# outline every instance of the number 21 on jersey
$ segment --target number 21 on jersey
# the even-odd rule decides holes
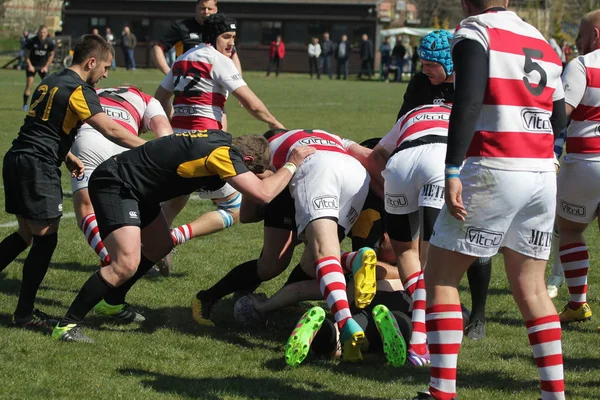
[[[40,93],[38,98],[31,104],[30,109],[27,114],[29,116],[34,117],[39,114],[37,114],[37,109],[40,104],[45,100],[45,104],[42,105],[43,109],[43,113],[40,118],[44,121],[48,121],[50,115],[51,109],[55,94],[59,89],[58,87],[54,87],[50,89],[47,85],[40,85],[35,91]],[[46,95],[49,97],[46,100]]]

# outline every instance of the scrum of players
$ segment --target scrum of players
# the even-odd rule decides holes
[[[485,337],[485,306],[493,256],[502,251],[510,288],[524,320],[538,369],[542,399],[565,399],[560,324],[590,319],[592,314],[586,299],[589,258],[583,232],[596,217],[600,195],[590,181],[600,176],[600,147],[596,133],[600,109],[598,93],[600,62],[600,9],[582,17],[577,44],[581,55],[568,64],[563,75],[561,61],[539,31],[505,8],[505,0],[463,0],[465,18],[453,34],[437,30],[424,37],[418,51],[424,70],[410,81],[398,119],[387,134],[359,144],[323,130],[286,129],[245,83],[235,49],[236,21],[217,12],[216,2],[197,1],[197,17],[175,24],[154,55],[165,75],[153,97],[132,86],[95,89],[96,84],[107,75],[115,50],[98,35],[84,35],[75,42],[73,66],[45,78],[35,90],[23,126],[4,158],[3,173],[7,212],[17,216],[18,230],[0,242],[0,272],[30,246],[13,323],[21,328],[49,330],[56,341],[94,342],[81,328],[89,311],[128,322],[144,322],[144,315],[127,303],[126,296],[133,285],[156,265],[164,276],[170,274],[172,249],[188,240],[225,229],[236,223],[264,222],[264,244],[259,258],[238,265],[213,286],[199,291],[192,299],[193,320],[209,326],[213,306],[222,298],[235,292],[235,318],[243,324],[264,321],[270,312],[307,300],[325,300],[333,320],[317,305],[299,319],[285,346],[285,361],[291,366],[299,366],[310,353],[340,357],[343,362],[360,362],[363,352],[383,353],[390,365],[431,366],[430,386],[416,398],[455,399],[457,358],[464,335],[477,340]],[[71,173],[75,217],[91,248],[98,254],[101,268],[84,283],[64,316],[56,320],[35,308],[35,297],[56,246],[62,207],[60,167],[63,162]],[[230,136],[224,107],[230,93],[255,118],[269,126],[264,135]],[[558,315],[544,283],[544,271],[552,247],[561,262],[571,299]],[[194,192],[214,202],[217,209],[172,230],[172,222]],[[285,285],[270,298],[253,293],[262,282],[272,279],[288,268],[295,247],[305,244],[300,263],[294,267]],[[178,34],[184,49],[170,70],[160,63],[160,52],[174,45]],[[473,304],[470,314],[459,302],[457,286],[467,272]],[[566,147],[559,173],[553,141],[567,128]],[[340,241],[350,236],[353,251],[341,252]],[[138,135],[151,130],[156,138],[147,142]],[[552,246],[555,226],[560,241]]]

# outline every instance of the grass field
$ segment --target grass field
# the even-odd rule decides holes
[[[175,271],[170,278],[142,279],[132,291],[127,300],[144,311],[147,321],[138,325],[116,325],[95,316],[88,317],[86,333],[97,341],[93,345],[58,343],[38,333],[21,331],[10,327],[20,283],[24,252],[0,277],[0,399],[187,399],[408,399],[428,384],[428,369],[396,368],[386,365],[382,356],[372,356],[360,365],[346,365],[330,360],[308,358],[301,367],[293,369],[286,366],[283,357],[283,346],[299,315],[290,311],[278,313],[265,331],[241,332],[233,321],[231,299],[225,299],[217,305],[214,315],[215,327],[207,328],[195,325],[190,316],[189,300],[197,290],[208,287],[237,264],[258,257],[262,243],[262,224],[236,226],[210,237],[193,241],[181,246],[174,260]],[[280,121],[290,128],[320,128],[357,140],[384,135],[392,125],[402,100],[405,85],[349,81],[309,80],[307,76],[287,75],[266,80],[258,73],[246,73],[247,81]],[[487,338],[479,342],[465,340],[459,360],[458,386],[460,399],[535,399],[539,397],[537,375],[524,327],[510,295],[499,255],[495,260],[488,308]],[[97,269],[98,261],[71,217],[63,219],[57,248],[49,271],[38,295],[37,306],[51,315],[63,315],[83,283]],[[568,399],[600,399],[600,354],[595,322],[588,322],[565,329],[563,337]],[[25,117],[20,108],[25,74],[18,71],[0,71],[0,150],[5,153]],[[152,94],[162,77],[155,71],[138,70],[134,74],[118,70],[102,86],[133,83]],[[267,127],[255,121],[233,101],[228,107],[230,130],[233,134],[264,132]],[[588,232],[592,261],[589,301],[600,313],[599,296],[595,284],[600,278],[596,263],[599,252],[597,229]],[[185,222],[212,208],[209,203],[192,200],[175,222]],[[0,215],[0,236],[5,237],[13,231],[13,217],[2,211]],[[258,289],[271,295],[287,277],[287,273]],[[64,172],[65,214],[71,216],[70,184]],[[562,307],[569,297],[563,287],[555,306]],[[461,295],[465,304],[471,305],[465,285]]]

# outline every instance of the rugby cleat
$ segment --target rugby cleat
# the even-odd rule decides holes
[[[203,299],[199,299],[198,296],[201,292],[192,298],[191,307],[192,305],[192,315],[195,322],[201,325],[210,326],[214,325],[210,319],[210,316],[212,308],[216,302],[211,300]]]
[[[71,342],[90,343],[94,343],[94,341],[90,338],[81,332],[81,325],[75,324],[68,324],[62,327],[58,323],[54,329],[52,333],[52,338],[59,341]]]
[[[352,263],[352,269],[355,293],[355,305],[360,309],[367,307],[373,299],[376,293],[376,265],[377,259],[375,251],[367,246],[357,251],[357,253]]]
[[[405,341],[399,328],[395,317],[385,305],[380,304],[373,308],[372,315],[383,344],[383,349],[387,360],[392,366],[397,367],[404,365],[406,362],[407,350]]]
[[[430,360],[430,355],[429,350],[428,348],[425,354],[420,354],[416,353],[413,349],[409,349],[408,351],[407,358],[407,364],[418,367],[423,366],[429,365],[431,361]]]
[[[551,275],[548,277],[547,284],[547,290],[549,295],[551,299],[556,298],[558,294],[558,290],[564,281],[564,277],[563,276],[555,275]]]
[[[434,400],[434,398],[428,390],[424,391],[421,391],[417,392],[417,397],[414,397],[413,400]],[[456,400],[456,398],[452,398],[452,400]]]
[[[359,324],[352,318],[349,318],[341,330],[340,335],[340,340],[342,344],[342,361],[349,362],[357,362],[363,359],[361,350],[361,346],[365,339],[365,335]]]
[[[591,308],[588,303],[584,303],[578,308],[574,310],[570,308],[568,304],[565,306],[559,315],[560,322],[563,323],[579,322],[584,321],[591,320],[592,314]]]
[[[320,306],[315,306],[310,309],[302,316],[288,339],[285,348],[285,360],[288,365],[292,367],[298,366],[308,355],[313,339],[321,327],[325,318],[325,312]]]
[[[155,264],[157,268],[161,276],[167,277],[171,275],[170,274],[172,270],[172,262],[174,251],[174,247],[165,257]]]
[[[473,340],[478,340],[482,339],[486,337],[485,323],[478,319],[474,318],[467,326],[464,331],[466,336]]]
[[[118,305],[112,305],[108,304],[105,300],[101,300],[94,308],[94,312],[97,314],[109,317],[113,317],[121,321],[126,322],[145,322],[145,317],[127,303],[122,304]]]
[[[59,320],[53,319],[46,314],[37,309],[34,309],[31,315],[22,318],[15,315],[13,315],[13,324],[15,327],[32,330],[36,330],[48,333],[52,333],[52,327],[58,323]]]

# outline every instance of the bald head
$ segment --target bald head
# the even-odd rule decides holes
[[[501,7],[505,8],[508,7],[509,0],[461,0],[463,10],[465,17],[467,17],[481,14],[486,10],[495,7]]]
[[[600,48],[600,9],[585,14],[581,21],[578,36],[576,42],[577,47],[581,54],[586,54]]]

